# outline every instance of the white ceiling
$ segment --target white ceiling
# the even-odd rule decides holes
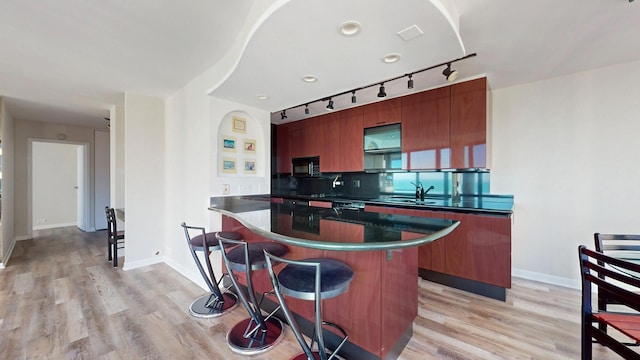
[[[4,0],[0,9],[0,94],[15,119],[50,121],[105,129],[110,106],[121,102],[124,91],[163,97],[169,96],[218,62],[238,39],[237,35],[243,27],[257,27],[236,67],[227,80],[211,91],[211,95],[274,112],[273,123],[280,123],[280,110],[388,79],[473,53],[478,55],[456,63],[452,66],[460,72],[460,80],[486,75],[492,88],[496,89],[620,63],[640,60],[640,42],[635,38],[640,30],[640,3],[626,0],[547,0],[525,1],[503,0],[411,0],[388,1],[354,0],[229,1],[221,0],[178,1],[136,0],[88,1],[84,0]],[[415,91],[445,85],[441,67],[414,76]],[[264,8],[265,1],[284,4],[259,24],[247,24],[246,19],[256,2]],[[359,21],[362,31],[354,37],[343,37],[338,31],[339,24],[349,20]],[[395,33],[415,23],[425,34],[411,41],[401,40]],[[406,78],[385,84],[389,98],[407,93]],[[357,91],[358,104],[375,101],[378,88]],[[380,59],[387,53],[399,53],[402,59],[392,64],[384,64]],[[303,108],[287,110],[287,122],[304,116]],[[324,111],[325,101],[310,105],[312,116]],[[336,109],[350,105],[350,94],[336,100]],[[316,75],[319,80],[311,85],[302,81],[304,75]],[[464,49],[457,40],[456,21]],[[257,100],[259,94],[269,95],[269,100]]]

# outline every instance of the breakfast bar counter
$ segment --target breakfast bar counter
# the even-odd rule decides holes
[[[218,197],[211,198],[210,210],[222,213],[222,230],[241,232],[247,241],[274,241],[287,245],[290,250],[287,257],[293,259],[320,257],[333,258],[345,262],[354,270],[354,279],[348,291],[341,296],[323,301],[323,317],[328,321],[342,325],[349,335],[349,342],[340,353],[346,358],[369,359],[393,359],[397,357],[412,335],[412,325],[418,311],[418,280],[417,247],[439,239],[454,230],[460,223],[456,221],[343,209],[323,208],[271,202],[270,195]],[[305,319],[313,319],[313,310],[306,301],[287,299],[287,303],[300,320],[304,331],[312,331],[310,326],[305,326]],[[271,287],[267,274],[258,273],[253,281],[259,291],[266,291]],[[332,338],[330,334],[327,343],[331,345]]]

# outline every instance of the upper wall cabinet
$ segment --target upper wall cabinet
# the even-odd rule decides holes
[[[451,168],[487,168],[487,82],[485,77],[479,79],[451,85],[451,111],[450,122],[451,144]]]
[[[276,153],[276,168],[278,173],[291,173],[292,169],[289,141],[289,130],[290,124],[283,124],[275,127],[276,131],[276,145],[275,149]]]
[[[402,97],[402,152],[406,155],[408,169],[414,170],[423,169],[435,169],[450,168],[450,128],[449,124],[450,114],[450,87],[445,87]]]
[[[363,120],[364,128],[373,127],[401,122],[401,98],[396,98],[365,105],[362,107],[363,113]]]
[[[363,126],[363,109],[359,107],[348,109],[340,112],[340,171],[347,171],[352,172],[364,170],[364,156],[363,151],[364,147]]]

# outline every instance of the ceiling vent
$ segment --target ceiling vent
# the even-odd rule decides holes
[[[424,34],[422,30],[416,25],[412,25],[412,26],[398,32],[397,35],[401,37],[404,41],[409,41],[415,38]]]

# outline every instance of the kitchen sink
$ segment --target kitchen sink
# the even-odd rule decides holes
[[[398,203],[422,205],[434,204],[437,202],[435,201],[426,201],[408,198],[392,198],[384,200],[387,202],[394,203]]]

